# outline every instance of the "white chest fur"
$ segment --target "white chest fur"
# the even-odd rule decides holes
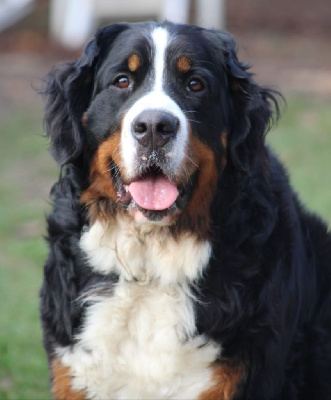
[[[71,349],[59,349],[63,365],[69,366],[73,375],[73,389],[84,389],[90,399],[193,399],[210,386],[212,370],[208,367],[219,357],[220,347],[196,334],[192,297],[187,284],[198,277],[210,257],[210,247],[208,243],[198,243],[194,238],[187,236],[176,241],[172,239],[166,240],[160,233],[156,235],[152,232],[139,236],[129,229],[120,229],[121,223],[110,229],[98,223],[83,235],[81,244],[89,259],[92,268],[107,273],[114,271],[120,273],[120,280],[110,295],[91,296],[83,330],[77,338],[77,344]]]
[[[185,233],[176,238],[170,236],[167,227],[151,227],[143,225],[138,227],[129,219],[125,217],[119,217],[114,225],[106,226],[97,221],[81,238],[81,248],[86,254],[92,269],[107,274],[111,272],[116,272],[127,280],[135,279],[143,282],[152,281],[158,281],[161,286],[166,286],[186,282],[191,282],[200,276],[211,255],[211,247],[209,241],[199,241],[193,234]]]

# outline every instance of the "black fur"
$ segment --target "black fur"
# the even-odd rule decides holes
[[[265,136],[273,117],[277,118],[279,113],[277,94],[256,84],[246,65],[238,61],[234,39],[229,34],[166,23],[167,29],[180,39],[168,53],[174,57],[185,45],[186,55],[209,62],[202,63],[196,73],[204,74],[208,93],[181,98],[180,86],[185,79],[176,77],[169,66],[168,91],[184,110],[195,110],[191,129],[197,137],[221,155],[220,131],[228,131],[227,164],[219,174],[217,190],[212,202],[210,237],[213,244],[213,256],[203,277],[193,288],[197,299],[195,305],[197,330],[222,344],[224,358],[247,365],[247,371],[236,399],[259,400],[330,400],[331,394],[331,237],[322,221],[304,209],[290,186],[284,169],[265,143]],[[51,359],[56,346],[73,344],[73,335],[80,329],[83,310],[78,297],[98,282],[110,288],[117,282],[118,276],[99,276],[87,265],[78,243],[84,225],[88,224],[86,211],[80,203],[81,192],[88,186],[89,163],[94,151],[106,136],[119,129],[121,118],[136,98],[147,90],[147,78],[141,75],[137,89],[131,98],[105,90],[114,74],[112,60],[115,51],[118,61],[135,46],[153,24],[115,24],[100,30],[77,62],[62,64],[47,75],[44,93],[47,98],[45,122],[53,156],[63,167],[63,172],[52,190],[54,209],[48,220],[48,239],[50,250],[41,295],[41,313],[46,351]],[[151,55],[146,39],[140,50],[145,60]],[[89,117],[89,126],[85,129],[81,119],[86,111]],[[102,115],[101,121],[95,115]]]

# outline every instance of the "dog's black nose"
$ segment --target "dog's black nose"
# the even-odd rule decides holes
[[[164,146],[172,138],[176,136],[179,126],[179,119],[170,113],[160,110],[145,110],[138,115],[133,122],[133,127],[132,131],[134,136],[140,144],[146,147],[158,148]]]

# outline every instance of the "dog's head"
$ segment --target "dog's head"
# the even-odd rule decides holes
[[[61,165],[83,161],[89,165],[89,183],[82,195],[82,202],[89,207],[91,218],[110,218],[117,212],[127,213],[138,223],[169,225],[179,223],[204,232],[208,230],[210,205],[216,191],[219,178],[228,164],[238,170],[248,170],[258,147],[264,146],[264,137],[271,115],[271,102],[275,101],[273,94],[255,84],[245,65],[237,60],[234,38],[228,34],[186,25],[143,23],[139,24],[115,24],[101,29],[85,48],[83,54],[76,62],[62,64],[48,74],[45,93],[48,98],[45,119],[53,156]]]

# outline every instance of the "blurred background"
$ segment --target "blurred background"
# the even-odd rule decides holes
[[[305,205],[325,218],[330,227],[331,219],[331,14],[330,0],[194,0],[139,0],[0,0],[0,264],[0,399],[50,399],[46,358],[42,349],[38,310],[38,293],[42,278],[42,266],[48,250],[43,239],[45,232],[44,216],[49,210],[48,193],[58,174],[57,166],[48,154],[48,144],[42,128],[43,104],[38,92],[43,77],[56,62],[75,59],[79,54],[84,43],[97,27],[115,21],[161,20],[165,18],[228,30],[237,38],[240,58],[253,66],[257,82],[277,88],[286,96],[288,106],[278,125],[268,134],[268,140],[288,168],[292,182]]]

